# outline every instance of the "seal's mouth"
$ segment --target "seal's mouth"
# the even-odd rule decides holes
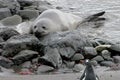
[[[35,36],[39,38],[40,37],[44,36],[48,34],[48,33],[43,31],[41,32],[35,32],[33,33]]]

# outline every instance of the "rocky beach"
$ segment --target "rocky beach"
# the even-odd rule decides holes
[[[103,1],[97,0],[0,0],[0,80],[24,80],[28,79],[29,80],[40,80],[38,79],[47,80],[79,80],[85,68],[85,59],[89,59],[91,64],[92,64],[96,73],[101,80],[119,80],[120,76],[120,40],[120,22],[119,24],[120,18],[120,0],[107,0]],[[52,32],[44,36],[38,36],[41,34],[35,34],[34,32],[30,32],[29,25],[32,25],[32,22],[35,22],[38,16],[45,11],[51,9],[56,9],[68,13],[73,14],[82,18],[84,23],[76,29],[72,30],[67,30]]]

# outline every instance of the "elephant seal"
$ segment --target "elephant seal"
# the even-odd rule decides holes
[[[75,29],[77,27],[78,23],[82,21],[82,18],[79,17],[75,15],[69,13],[65,13],[59,10],[55,9],[50,9],[45,11],[35,20],[31,29],[34,34],[37,35],[42,36],[48,34],[50,32],[62,31],[71,30]]]
[[[32,27],[31,28],[31,32],[37,36],[39,37],[49,34],[51,32],[61,31],[72,30],[76,29],[77,27],[83,23],[88,21],[88,22],[92,20],[93,21],[97,19],[98,20],[97,18],[105,13],[106,12],[101,12],[90,16],[84,19],[76,15],[70,14],[71,13],[66,13],[56,9],[50,9],[48,10],[47,10],[40,14],[33,23]],[[102,20],[101,18],[100,20]]]
[[[39,37],[44,36],[50,33],[51,32],[64,31],[77,29],[76,28],[83,23],[92,21],[97,20],[95,21],[99,20],[103,20],[102,19],[98,17],[102,15],[106,12],[102,12],[89,16],[86,18],[85,19],[75,15],[74,14],[66,13],[56,9],[48,9],[50,10],[46,10],[39,15],[34,21],[30,21],[28,24],[28,22],[18,25],[16,30],[22,34],[27,33],[31,33],[35,34],[35,36]],[[27,29],[26,27],[27,25]],[[22,26],[24,27],[21,27]]]

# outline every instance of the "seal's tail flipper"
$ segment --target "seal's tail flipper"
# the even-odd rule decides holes
[[[88,26],[88,25],[91,25],[92,24],[93,26],[94,26],[94,28],[97,28],[103,25],[106,19],[106,18],[103,17],[103,15],[105,14],[105,11],[100,12],[89,16],[86,18],[79,24],[83,26],[86,26],[86,25]],[[94,24],[94,25],[93,25]]]
[[[106,13],[105,12],[105,11],[101,12],[100,12],[87,17],[85,20],[85,21],[89,22],[99,20],[100,19],[101,20],[105,20],[105,17],[104,19],[98,18]]]

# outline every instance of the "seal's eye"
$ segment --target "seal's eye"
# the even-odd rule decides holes
[[[37,28],[37,26],[34,26],[34,28]]]
[[[43,29],[48,29],[44,26],[42,26]]]

